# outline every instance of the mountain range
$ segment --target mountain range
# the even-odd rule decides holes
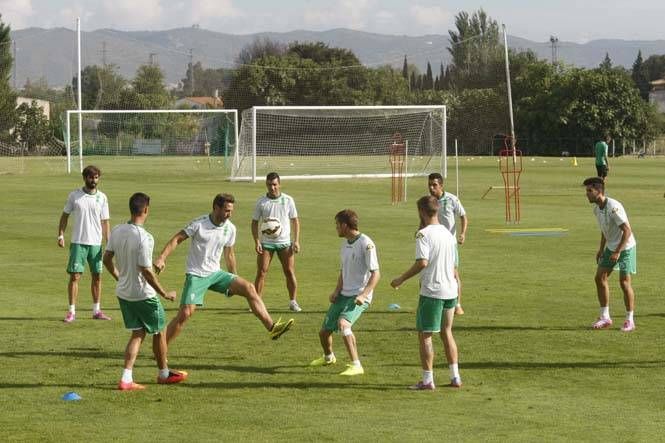
[[[409,63],[416,65],[423,73],[429,60],[434,72],[438,73],[440,63],[447,64],[450,60],[448,35],[440,34],[412,36],[369,33],[347,29],[335,29],[327,31],[295,31],[280,33],[269,32],[243,35],[227,34],[194,27],[158,31],[122,31],[103,29],[81,33],[81,46],[82,66],[107,63],[114,64],[125,78],[132,78],[138,66],[152,61],[159,64],[164,72],[167,83],[174,85],[185,76],[189,61],[201,62],[204,68],[232,68],[236,57],[242,48],[256,39],[266,38],[283,43],[298,41],[321,41],[334,47],[351,49],[366,66],[390,65],[401,68],[405,54]],[[61,87],[69,83],[77,71],[76,32],[65,28],[28,28],[11,32],[15,41],[16,67],[13,82],[20,89],[29,78],[32,82],[44,77],[51,87]],[[548,60],[554,57],[565,63],[581,67],[596,67],[608,53],[614,65],[630,67],[641,49],[644,59],[653,54],[665,54],[665,40],[633,41],[607,39],[590,41],[583,44],[558,40],[554,51],[550,42],[537,42],[514,36],[508,36],[508,46],[517,50],[531,49],[540,57]]]

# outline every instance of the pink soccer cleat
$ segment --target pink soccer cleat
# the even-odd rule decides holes
[[[67,312],[66,316],[63,320],[64,323],[72,323],[75,319],[75,314],[72,312]]]
[[[434,381],[426,384],[422,382],[424,381],[420,381],[414,385],[410,386],[409,387],[410,390],[435,390],[435,388]]]
[[[173,384],[182,382],[186,380],[188,376],[188,373],[184,371],[180,371],[170,370],[168,377],[162,378],[158,377],[157,380],[158,384]]]
[[[108,316],[103,313],[104,312],[100,310],[93,314],[92,319],[97,320],[111,320],[111,317]]]
[[[598,329],[604,329],[609,328],[611,327],[613,323],[611,318],[598,318],[596,322],[593,323],[592,328],[597,330]]]
[[[121,380],[118,384],[118,390],[125,391],[145,390],[145,386],[134,382],[124,382]]]
[[[454,388],[461,388],[462,386],[462,382],[461,378],[457,377],[453,378],[452,377],[450,384],[447,385],[447,387]]]
[[[635,325],[634,321],[630,320],[625,320],[621,329],[622,332],[630,332],[635,330]]]

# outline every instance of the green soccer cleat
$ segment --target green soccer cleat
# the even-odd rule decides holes
[[[270,336],[272,340],[276,340],[289,330],[294,323],[294,319],[292,318],[285,322],[282,322],[280,317],[273,325],[269,332],[269,336]]]
[[[347,369],[340,373],[339,375],[346,376],[353,376],[362,375],[364,374],[364,370],[362,366],[358,367],[351,364],[347,364]]]
[[[328,361],[326,360],[325,355],[321,357],[316,359],[310,362],[309,365],[311,367],[316,367],[332,365],[336,363],[336,358],[333,356],[332,360]]]

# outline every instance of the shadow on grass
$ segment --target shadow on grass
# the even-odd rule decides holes
[[[485,362],[461,362],[459,367],[463,370],[468,369],[519,370],[521,369],[532,370],[567,369],[613,369],[652,368],[665,367],[665,360],[647,360],[645,361],[604,361],[564,362],[496,362],[489,361]],[[415,367],[415,364],[386,364],[380,366],[391,367]],[[448,365],[442,364],[435,364],[435,367],[445,367]]]
[[[318,382],[255,382],[251,383],[243,382],[210,382],[193,384],[188,382],[181,385],[182,388],[199,389],[208,389],[212,388],[225,389],[249,389],[264,388],[287,389],[301,389],[305,390],[316,389],[345,389],[360,390],[383,391],[407,390],[407,386],[403,384],[367,384],[349,380],[341,380],[337,383],[327,382],[322,383]]]
[[[14,358],[29,357],[52,357],[89,358],[112,359],[118,359],[122,360],[124,357],[124,352],[109,352],[91,348],[82,348],[77,349],[46,351],[31,351],[9,352],[4,352],[0,353],[0,357]]]

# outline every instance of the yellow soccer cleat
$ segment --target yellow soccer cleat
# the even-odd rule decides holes
[[[351,364],[347,364],[347,369],[340,373],[339,375],[346,376],[353,376],[362,375],[364,374],[364,370],[362,366],[355,366]]]
[[[329,361],[326,360],[325,356],[316,359],[310,362],[309,365],[311,367],[316,367],[332,365],[336,363],[336,357],[332,356],[334,357]]]
[[[294,323],[294,319],[292,318],[285,322],[282,322],[280,317],[273,325],[270,331],[269,330],[269,335],[272,340],[276,340],[289,330]]]

